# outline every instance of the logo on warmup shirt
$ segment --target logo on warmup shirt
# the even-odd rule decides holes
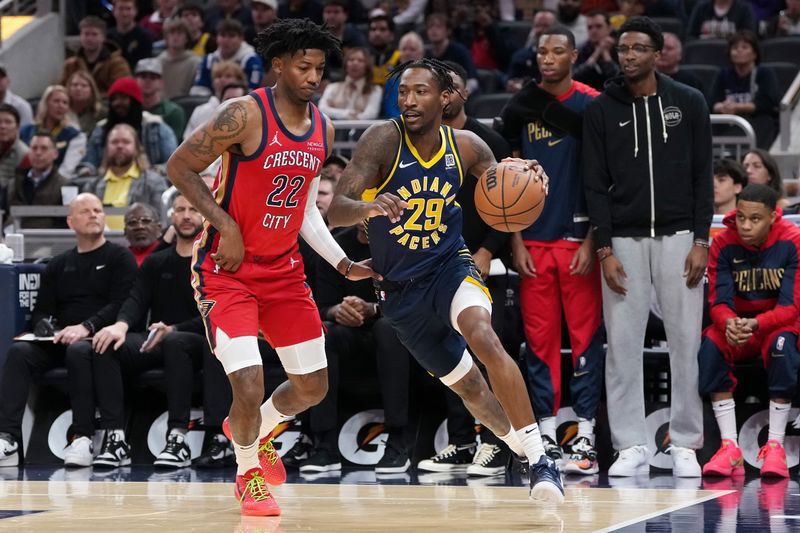
[[[682,119],[682,112],[678,107],[674,106],[667,106],[663,112],[663,116],[666,126],[671,127],[677,126],[681,123]]]

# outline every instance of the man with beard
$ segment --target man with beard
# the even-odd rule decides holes
[[[167,188],[167,183],[164,177],[149,168],[148,160],[143,153],[134,129],[126,124],[117,124],[109,133],[106,150],[100,168],[101,173],[89,187],[89,190],[102,199],[104,205],[123,207],[139,202],[148,204],[157,210],[161,220],[161,195]],[[109,216],[106,220],[109,229],[123,229],[123,221],[121,217]]]
[[[129,249],[133,254],[137,263],[140,267],[146,257],[165,246],[160,238],[161,232],[161,225],[158,212],[150,205],[138,202],[131,205],[126,212],[124,218],[124,235],[129,245]]]
[[[128,76],[119,79],[112,84],[108,92],[109,114],[107,119],[99,121],[89,137],[86,154],[78,167],[77,172],[79,176],[89,176],[95,174],[103,156],[103,148],[106,143],[110,133],[118,124],[126,124],[133,128],[146,155],[149,162],[154,165],[164,165],[177,146],[176,138],[171,128],[158,116],[143,110],[144,98],[141,90],[135,78]]]
[[[202,364],[206,355],[203,325],[194,299],[190,273],[193,241],[202,227],[202,216],[179,192],[172,204],[171,221],[176,233],[176,245],[148,256],[142,264],[132,290],[120,309],[115,323],[100,330],[94,337],[92,344],[96,353],[93,363],[98,405],[106,432],[103,447],[94,462],[94,466],[119,467],[130,463],[130,448],[125,439],[123,374],[136,374],[163,363],[169,418],[166,446],[153,463],[157,466],[172,468],[189,466],[191,453],[186,440],[189,422],[194,370]],[[145,332],[143,327],[149,315],[151,323]]]
[[[581,48],[588,40],[588,33],[587,20],[585,16],[581,14],[582,0],[559,0],[557,8],[557,16],[559,24],[570,30],[575,37],[576,47]]]

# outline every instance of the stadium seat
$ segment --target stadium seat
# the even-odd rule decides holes
[[[728,49],[727,41],[722,39],[707,39],[703,40],[697,40],[686,43],[683,50],[683,64],[695,64],[721,66],[725,66],[729,64]]]
[[[499,88],[498,81],[498,71],[486,69],[477,69],[479,86],[483,94],[488,94],[496,92]]]
[[[173,102],[181,106],[185,113],[187,120],[191,115],[194,109],[198,106],[204,104],[209,100],[209,96],[201,95],[185,95],[172,99]]]
[[[693,74],[702,82],[703,92],[707,99],[709,98],[719,71],[719,67],[710,65],[681,65],[680,70]]]
[[[672,33],[678,36],[682,41],[684,37],[685,25],[680,19],[672,17],[654,17],[653,21],[659,24],[664,32]]]
[[[532,28],[531,22],[527,21],[504,21],[498,23],[497,26],[498,31],[501,35],[505,35],[508,44],[514,51],[524,47]]]
[[[760,43],[761,62],[786,62],[800,65],[800,36],[789,36],[765,40]]]
[[[508,93],[492,94],[480,95],[468,101],[467,106],[467,114],[477,119],[486,118],[490,119],[499,116],[512,95]]]
[[[783,98],[784,95],[800,70],[797,64],[786,62],[767,62],[765,63],[761,63],[760,66],[771,69],[775,73],[778,83],[778,92],[779,98]]]

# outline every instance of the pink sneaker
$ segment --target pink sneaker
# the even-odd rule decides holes
[[[243,515],[252,516],[276,516],[281,514],[280,508],[267,487],[263,474],[260,468],[252,468],[243,475],[236,475],[235,494],[241,505],[241,510]]]
[[[771,477],[788,478],[789,476],[785,451],[781,444],[776,440],[769,440],[760,450],[756,460],[764,460],[761,469],[761,477]]]
[[[287,477],[286,471],[279,454],[274,448],[271,435],[260,439],[258,449],[258,456],[261,468],[267,483],[274,486],[280,485],[286,481]],[[230,430],[228,416],[223,421],[222,427],[223,433],[229,441],[233,442]]]
[[[721,446],[715,454],[703,467],[703,476],[720,476],[724,477],[739,476],[744,475],[743,458],[741,449],[730,439],[723,439]]]

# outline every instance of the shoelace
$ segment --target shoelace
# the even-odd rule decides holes
[[[165,448],[166,452],[177,456],[183,442],[179,442],[177,436],[171,436],[167,441]]]
[[[719,449],[714,455],[709,462],[712,462],[722,457],[727,451],[729,446],[724,446]]]
[[[264,440],[260,445],[258,449],[258,453],[265,456],[272,466],[278,461],[279,456],[272,443],[273,439],[269,438]]]
[[[264,477],[257,473],[253,473],[251,477],[246,483],[245,490],[242,494],[242,500],[244,499],[246,491],[249,492],[254,501],[261,501],[270,497],[270,493],[266,486],[266,483]]]
[[[757,461],[763,460],[766,456],[769,451],[773,449],[774,448],[770,447],[767,443],[765,445],[761,447],[757,456]]]
[[[450,444],[447,447],[434,457],[434,460],[440,460],[448,458],[456,454],[458,450],[455,445]]]
[[[484,465],[490,462],[493,458],[499,448],[498,446],[490,444],[481,444],[476,454],[475,458],[473,462],[476,464]]]

